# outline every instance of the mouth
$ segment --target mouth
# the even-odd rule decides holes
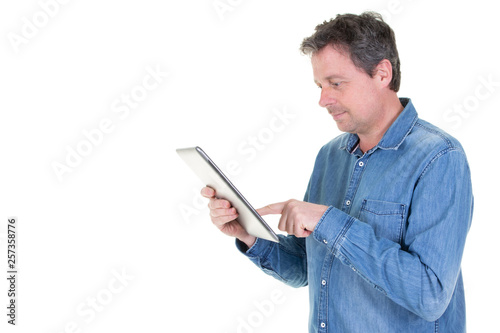
[[[347,111],[328,111],[331,116],[332,114],[333,119],[336,121],[340,119],[346,112]]]

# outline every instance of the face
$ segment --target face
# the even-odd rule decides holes
[[[357,68],[348,56],[334,49],[331,45],[328,45],[316,53],[311,58],[315,82],[321,90],[319,105],[326,108],[335,121],[339,129],[344,132],[355,133],[359,135],[368,134],[377,128],[380,115],[378,110],[381,88],[376,76],[372,78],[365,72],[361,69]]]

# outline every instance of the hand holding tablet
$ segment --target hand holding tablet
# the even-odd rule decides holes
[[[287,201],[270,204],[256,211],[208,156],[198,147],[178,149],[176,151],[206,185],[202,190],[202,195],[211,200],[209,205],[212,222],[225,234],[239,239],[250,247],[255,241],[256,237],[276,242],[280,241],[276,234],[262,218],[260,215],[281,214],[278,229],[300,238],[307,237],[311,235],[322,216],[327,211],[328,206],[291,199]]]
[[[210,210],[210,217],[214,225],[223,233],[231,237],[235,237],[246,244],[248,248],[252,247],[256,241],[257,237],[249,234],[236,219],[239,217],[236,208],[232,207],[230,202],[224,199],[218,199],[216,191],[209,187],[204,187],[201,191],[202,196],[210,200],[208,206]]]
[[[211,194],[209,189],[204,189],[204,196],[209,197],[214,194],[219,199],[226,199],[224,200],[211,199],[211,205],[220,205],[220,207],[211,207],[219,209],[227,209],[222,217],[214,221],[214,217],[211,218],[217,226],[225,233],[238,238],[243,241],[240,237],[250,240],[254,238],[247,237],[247,234],[251,236],[266,239],[275,242],[279,242],[279,238],[276,234],[243,196],[215,164],[201,148],[196,147],[186,148],[176,150],[179,155],[205,184],[208,187],[216,191]],[[229,202],[234,208],[227,207]],[[233,223],[233,217],[237,219]]]

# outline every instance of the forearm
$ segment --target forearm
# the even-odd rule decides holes
[[[293,236],[287,237],[279,234],[280,242],[276,243],[261,239],[257,239],[252,247],[248,248],[244,243],[238,240],[236,244],[239,250],[244,254],[256,265],[267,274],[293,287],[307,286],[307,264],[304,239],[299,239]]]
[[[329,248],[341,262],[350,267],[365,280],[392,300],[410,311],[427,320],[432,321],[440,317],[445,310],[454,290],[457,276],[460,270],[461,255],[465,239],[465,234],[462,240],[454,240],[449,242],[448,253],[455,257],[451,258],[444,253],[434,253],[435,256],[441,259],[441,266],[436,266],[432,263],[423,262],[419,253],[401,249],[401,245],[385,238],[377,237],[371,226],[352,217],[332,207],[313,234],[315,238]],[[452,243],[457,245],[453,248]]]

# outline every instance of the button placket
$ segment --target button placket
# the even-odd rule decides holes
[[[326,255],[324,260],[319,282],[320,284],[319,305],[318,322],[319,328],[319,332],[326,332],[326,324],[328,321],[328,292],[328,282],[329,272],[331,272],[334,255],[330,253]]]
[[[355,162],[354,167],[349,186],[344,199],[344,203],[342,209],[344,212],[349,213],[351,208],[356,191],[358,185],[361,179],[362,174],[364,170],[365,162],[369,155],[365,154]]]

